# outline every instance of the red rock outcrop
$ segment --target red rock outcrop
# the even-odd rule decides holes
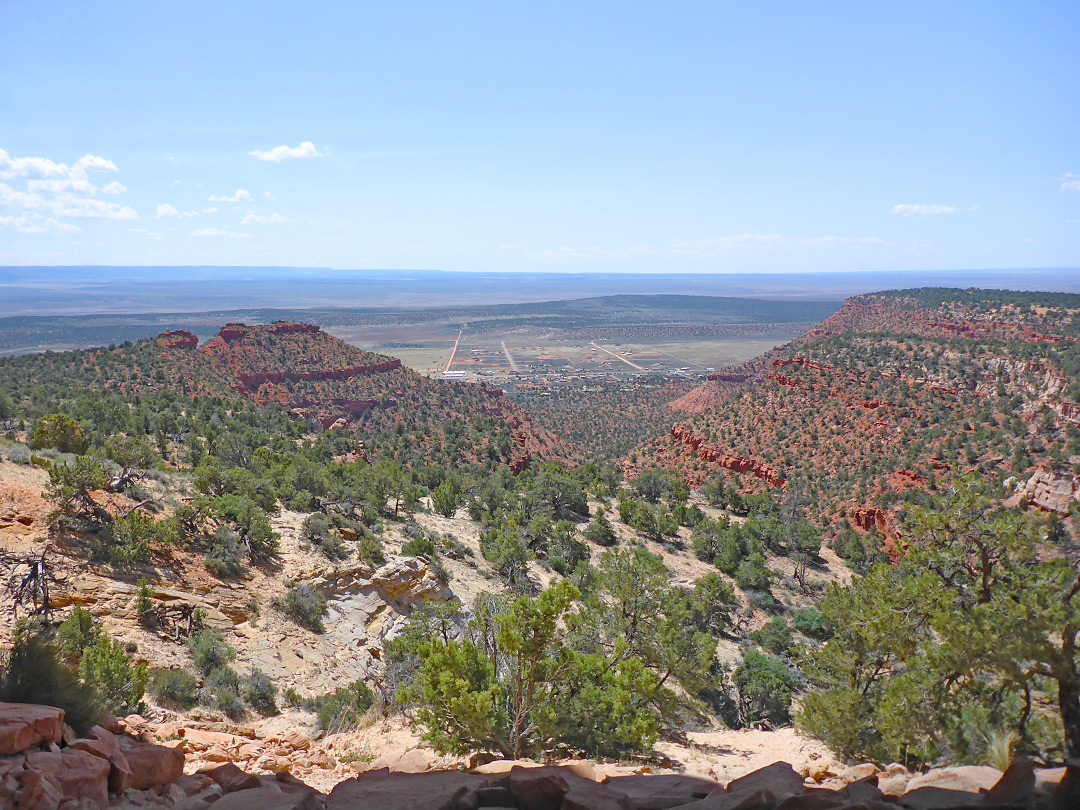
[[[243,323],[228,323],[218,332],[218,337],[227,342],[237,340],[242,338],[248,334],[250,327]]]
[[[156,338],[159,345],[168,349],[192,349],[198,347],[198,337],[192,333],[186,330],[170,330],[159,333]]]
[[[852,513],[852,521],[855,526],[865,531],[876,530],[883,534],[887,533],[888,523],[888,516],[886,512],[878,507],[870,506],[856,508]]]
[[[775,468],[761,461],[731,454],[707,444],[704,438],[695,434],[689,429],[679,425],[674,425],[671,430],[671,435],[676,442],[696,450],[698,459],[743,474],[750,474],[774,486],[784,486],[785,480]]]
[[[298,322],[276,321],[271,325],[271,329],[274,334],[299,333],[316,333],[320,331],[320,327],[314,324]]]

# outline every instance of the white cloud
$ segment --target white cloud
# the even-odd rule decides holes
[[[287,223],[292,221],[276,213],[268,215],[256,215],[253,211],[249,211],[247,215],[243,219],[241,224],[274,224]]]
[[[76,162],[75,167],[80,168],[86,171],[106,171],[117,172],[118,168],[112,161],[98,156],[90,155],[85,155]]]
[[[1080,176],[1072,173],[1067,173],[1061,183],[1060,190],[1063,191],[1080,191]]]
[[[776,234],[746,234],[737,235],[698,240],[684,240],[676,239],[672,241],[672,252],[676,254],[704,257],[741,253],[753,250],[770,249],[787,246],[790,242],[786,237]]]
[[[166,203],[164,204],[158,204],[156,210],[156,217],[160,219],[168,217],[181,217],[181,212],[170,204]]]
[[[242,189],[237,189],[233,196],[222,196],[210,195],[209,200],[217,202],[241,202],[239,201],[249,202],[253,199],[249,191]]]
[[[252,234],[228,232],[218,228],[209,227],[209,228],[198,229],[189,234],[193,237],[220,237],[243,238],[252,238]]]
[[[216,213],[219,209],[216,207],[206,208],[201,210],[203,214],[209,214]]]
[[[46,211],[58,218],[88,218],[133,219],[139,216],[134,209],[115,203],[106,203],[92,198],[98,189],[90,182],[88,172],[116,172],[118,167],[110,160],[96,155],[85,155],[70,166],[40,157],[13,158],[7,151],[0,149],[0,179],[25,179],[26,190],[17,189],[0,182],[0,206],[24,211]],[[110,193],[122,185],[110,182],[104,189]]]
[[[43,223],[39,223],[26,216],[15,217],[11,216],[0,216],[0,226],[13,228],[20,233],[29,234],[75,232],[82,231],[79,227],[50,218]]]
[[[114,195],[123,193],[128,190],[124,185],[117,181],[114,181],[107,184],[101,188],[103,193]]]
[[[260,196],[265,200],[270,201],[274,201],[275,197],[268,191],[264,191]]]
[[[0,149],[0,177],[7,179],[22,177],[32,181],[52,180],[67,181],[74,183],[87,181],[87,171],[118,171],[114,162],[98,156],[86,155],[70,166],[40,157],[13,158],[6,150]]]
[[[326,155],[317,150],[313,143],[308,140],[295,147],[290,147],[285,145],[277,146],[268,151],[252,150],[249,155],[263,161],[279,162],[288,158],[301,158],[320,157]]]
[[[954,213],[958,210],[955,206],[941,205],[905,204],[898,204],[893,207],[891,213],[910,217],[919,214],[927,215],[948,214]]]

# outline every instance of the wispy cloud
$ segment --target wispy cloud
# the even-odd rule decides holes
[[[274,201],[275,198],[270,191],[264,191],[260,196],[267,201]]]
[[[249,211],[240,224],[271,224],[288,223],[293,221],[281,215],[274,213],[267,215],[257,215],[253,211]]]
[[[50,218],[44,222],[36,221],[27,216],[0,216],[0,227],[14,228],[17,232],[27,234],[55,233],[78,232],[82,231],[79,227]]]
[[[259,160],[279,163],[283,160],[290,158],[308,158],[325,156],[325,152],[319,152],[311,141],[305,141],[295,148],[284,145],[278,146],[266,151],[254,150],[250,151],[249,155]]]
[[[210,195],[209,200],[216,202],[251,202],[253,198],[250,192],[244,189],[237,189],[232,196],[224,196]]]
[[[229,232],[218,228],[210,227],[195,230],[190,235],[193,237],[219,237],[242,238],[253,238],[252,234]]]
[[[117,181],[112,181],[101,188],[102,192],[107,194],[114,195],[124,193],[128,190],[124,185]]]
[[[156,205],[156,218],[161,219],[171,217],[180,217],[181,215],[180,211],[170,204],[166,203]]]
[[[1080,176],[1072,173],[1067,173],[1062,180],[1060,188],[1061,191],[1080,191]]]
[[[958,210],[955,206],[943,205],[907,204],[897,204],[892,209],[891,213],[905,216],[950,214],[954,213]]]

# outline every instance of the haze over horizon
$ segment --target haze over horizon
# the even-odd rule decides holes
[[[0,265],[267,265],[434,268],[445,271],[671,273],[872,271],[938,271],[959,268],[1072,268],[1080,255],[1080,158],[1077,154],[1079,57],[1073,41],[1080,13],[1076,4],[910,3],[898,8],[792,3],[770,7],[710,3],[505,7],[475,4],[324,4],[308,15],[284,3],[264,4],[259,13],[200,1],[170,8],[133,3],[7,5],[0,94]]]

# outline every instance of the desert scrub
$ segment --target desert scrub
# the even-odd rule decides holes
[[[331,734],[351,730],[359,725],[364,715],[374,703],[375,696],[371,689],[360,679],[346,686],[342,687],[331,693],[313,698],[305,703],[305,707],[317,714],[320,729]]]
[[[187,670],[179,669],[155,669],[150,673],[149,692],[156,702],[164,706],[188,709],[196,705],[198,698],[198,682],[195,676]]]
[[[298,583],[291,586],[284,597],[275,597],[271,604],[276,608],[281,611],[299,625],[316,633],[324,632],[323,616],[327,613],[327,602],[325,597],[316,589],[306,583]]]

